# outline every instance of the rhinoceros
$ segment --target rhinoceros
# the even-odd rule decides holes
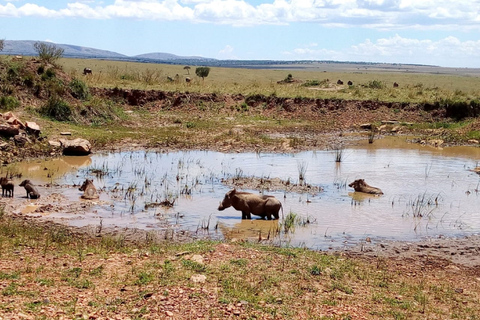
[[[226,193],[224,198],[217,209],[221,211],[232,206],[235,210],[242,211],[242,219],[251,219],[251,214],[256,215],[269,220],[273,218],[275,219],[279,219],[279,212],[281,208],[283,210],[281,202],[273,196],[261,195],[245,192],[240,192],[235,189],[232,189]]]

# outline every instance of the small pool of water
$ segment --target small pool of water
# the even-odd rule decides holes
[[[48,162],[25,163],[16,168],[35,183],[80,184],[86,178],[92,178],[96,187],[101,190],[101,198],[105,204],[95,206],[95,214],[71,220],[71,224],[80,226],[102,222],[103,226],[135,227],[148,229],[160,227],[165,219],[178,228],[192,230],[207,229],[215,236],[231,238],[266,238],[280,228],[283,221],[241,220],[241,213],[230,208],[220,212],[217,208],[224,195],[230,188],[222,183],[223,179],[234,177],[278,178],[298,184],[300,170],[305,171],[305,182],[323,189],[321,193],[311,194],[264,190],[265,194],[273,195],[282,201],[284,214],[293,213],[297,216],[294,231],[280,236],[276,239],[284,245],[301,246],[316,249],[336,248],[366,240],[417,240],[425,237],[460,236],[477,233],[480,229],[480,176],[469,170],[475,168],[480,157],[480,149],[472,147],[455,147],[440,149],[406,143],[404,138],[396,137],[363,144],[343,150],[341,163],[335,161],[336,151],[313,151],[290,154],[246,153],[225,153],[206,151],[192,151],[165,153],[139,151],[98,154],[87,157],[66,157]],[[377,197],[355,193],[347,184],[360,177],[368,183],[383,190],[384,195]],[[71,188],[64,191],[69,198],[78,198],[81,193]],[[152,205],[164,201],[174,202],[173,208]]]

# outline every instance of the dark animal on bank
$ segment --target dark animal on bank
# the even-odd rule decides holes
[[[12,181],[6,177],[0,177],[0,182],[2,189],[2,197],[6,197],[5,196],[9,197],[13,197],[14,195],[14,186],[13,181]]]
[[[92,74],[92,70],[89,68],[84,68],[83,73],[84,75],[91,74]]]
[[[393,86],[394,88],[398,88],[399,86],[399,84],[395,82],[394,82]]]
[[[365,179],[358,179],[353,182],[348,185],[348,186],[353,188],[357,192],[361,192],[371,194],[379,195],[383,195],[383,193],[381,189],[368,185],[364,180]]]
[[[38,191],[34,185],[32,184],[30,180],[25,180],[21,182],[19,186],[23,186],[25,188],[27,196],[27,198],[33,199],[37,199],[40,198],[40,195]]]
[[[343,85],[344,84],[343,81],[339,80],[337,82],[338,85]]]
[[[353,84],[353,82],[352,81],[348,81],[347,85],[348,84],[350,86],[354,85]]]
[[[96,199],[100,198],[95,187],[92,180],[88,179],[87,178],[79,189],[79,191],[84,191],[84,193],[81,197],[81,198],[89,200]]]
[[[279,212],[281,208],[283,210],[281,202],[273,196],[259,195],[246,192],[240,192],[233,189],[226,193],[224,198],[217,209],[221,211],[232,206],[235,210],[242,211],[242,219],[251,219],[251,214],[259,216],[263,219],[267,218],[269,220],[273,218],[275,219],[279,219]]]

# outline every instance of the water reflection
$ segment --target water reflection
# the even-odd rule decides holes
[[[68,157],[47,162],[23,163],[16,168],[31,180],[50,181],[61,184],[79,184],[88,176],[101,191],[102,204],[95,207],[95,213],[71,220],[74,225],[98,224],[101,219],[103,226],[114,225],[123,227],[156,228],[166,219],[173,227],[194,230],[213,230],[216,226],[225,238],[265,239],[271,230],[280,229],[283,221],[241,221],[241,213],[231,208],[221,212],[217,211],[218,204],[230,187],[222,184],[222,180],[237,176],[250,177],[278,178],[295,183],[299,181],[299,163],[303,164],[306,183],[322,188],[324,191],[313,195],[280,191],[264,192],[275,196],[282,201],[285,216],[290,212],[297,215],[298,221],[294,232],[281,238],[283,244],[321,249],[344,246],[368,237],[372,239],[412,240],[427,236],[472,234],[480,230],[479,200],[480,176],[468,170],[475,168],[480,157],[480,148],[457,147],[440,149],[405,143],[405,138],[377,140],[372,144],[365,142],[343,151],[341,162],[335,162],[335,151],[320,151],[289,154],[272,154],[252,153],[226,154],[217,152],[199,151],[164,153],[139,151],[101,154],[78,158]],[[373,196],[356,193],[347,184],[359,178],[383,190],[384,196]],[[81,194],[75,189],[66,189],[64,193],[78,198]],[[172,207],[145,204],[159,204],[167,200],[173,203]]]

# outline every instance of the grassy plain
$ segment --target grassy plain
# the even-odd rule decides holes
[[[129,88],[144,90],[158,90],[226,94],[242,94],[246,96],[260,94],[268,96],[317,98],[324,99],[373,100],[404,102],[433,103],[442,99],[455,99],[466,100],[477,99],[480,95],[480,72],[476,70],[410,66],[354,65],[332,64],[293,65],[290,69],[257,69],[212,67],[209,75],[204,81],[196,76],[194,66],[187,72],[182,65],[144,63],[98,60],[72,59],[62,59],[58,62],[74,77],[80,77],[85,66],[93,69],[93,75],[84,78],[89,86]],[[288,74],[292,75],[295,82],[286,85],[276,83],[287,78]],[[306,82],[315,80],[320,82],[330,80],[318,86],[305,86]],[[174,77],[178,73],[180,81],[176,82],[167,81],[167,77]],[[184,80],[189,76],[193,81],[187,84]],[[337,80],[342,80],[345,85],[336,85]],[[393,88],[393,82],[399,83],[399,88]],[[353,81],[352,87],[347,85],[347,81]]]

